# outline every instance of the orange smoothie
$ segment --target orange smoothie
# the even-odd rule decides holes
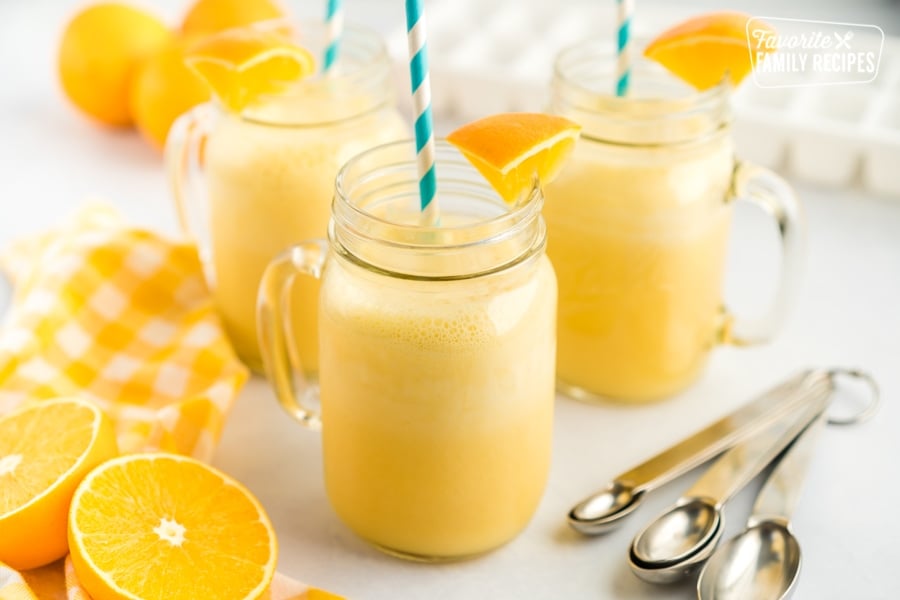
[[[336,179],[329,238],[297,245],[275,258],[265,272],[261,288],[259,319],[266,369],[281,404],[291,416],[307,427],[321,429],[326,493],[341,520],[358,535],[389,554],[421,561],[454,560],[484,553],[513,539],[526,525],[540,502],[550,467],[555,392],[556,278],[546,252],[546,228],[541,216],[542,192],[535,187],[514,206],[506,203],[475,168],[444,140],[435,142],[439,225],[423,220],[415,141],[380,146],[347,162]],[[299,278],[320,280],[318,380],[295,378],[298,365],[284,338],[293,334],[283,327],[290,287]]]
[[[356,155],[377,146],[410,137],[411,129],[396,108],[391,63],[381,38],[375,33],[349,24],[344,29],[339,57],[327,74],[318,71],[271,94],[257,96],[237,114],[216,101],[198,106],[177,120],[167,143],[167,160],[177,207],[184,230],[196,240],[217,312],[239,357],[252,369],[261,373],[263,368],[256,326],[257,293],[267,263],[288,246],[326,235],[336,175],[343,164]],[[314,281],[301,281],[296,285],[292,310],[285,317],[295,334],[302,370],[314,380],[318,362],[316,317],[319,285]],[[290,24],[298,43],[319,57],[329,39],[327,29],[316,21]]]
[[[720,133],[704,141],[679,147],[614,147],[582,139],[573,158],[558,179],[547,187],[544,213],[548,228],[548,252],[559,279],[558,345],[557,371],[561,389],[572,387],[612,399],[647,400],[664,397],[683,389],[698,375],[721,327],[722,283],[732,208],[725,202],[734,161],[730,137]]]
[[[212,285],[216,307],[237,353],[252,369],[261,370],[256,324],[257,289],[265,267],[276,254],[293,243],[323,236],[327,229],[335,176],[344,162],[361,151],[408,136],[408,127],[397,111],[384,109],[366,112],[358,117],[341,120],[344,115],[358,112],[354,105],[359,99],[320,98],[308,97],[279,112],[275,106],[255,120],[233,115],[224,115],[208,137],[205,148],[211,243]],[[317,367],[316,313],[318,301],[318,284],[311,280],[298,282],[291,317],[305,371],[314,372]],[[325,125],[289,125],[292,115],[304,122]]]
[[[389,551],[415,557],[459,557],[483,553],[512,539],[527,523],[539,503],[549,470],[552,430],[556,285],[552,266],[544,255],[501,273],[456,282],[387,281],[345,261],[332,259],[327,268],[322,291],[320,376],[326,489],[335,511],[358,535]]]

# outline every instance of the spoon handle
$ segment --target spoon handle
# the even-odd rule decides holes
[[[776,521],[787,527],[802,490],[802,483],[821,432],[827,422],[827,415],[822,414],[801,432],[782,456],[759,493],[753,507],[747,526],[752,527],[764,521]]]
[[[703,498],[715,503],[719,507],[726,502],[765,468],[813,421],[820,417],[826,410],[831,390],[823,386],[807,391],[804,395],[808,401],[796,412],[786,416],[756,436],[737,445],[722,455],[682,497],[682,499]]]
[[[641,464],[615,478],[616,482],[632,489],[635,495],[656,488],[702,464],[771,425],[808,402],[811,394],[821,394],[831,391],[831,379],[825,370],[812,370],[799,373],[728,415]]]

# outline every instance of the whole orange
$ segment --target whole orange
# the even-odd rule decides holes
[[[171,125],[178,116],[200,103],[207,101],[211,96],[206,84],[192,71],[186,66],[183,59],[186,43],[180,40],[172,40],[142,64],[131,85],[130,98],[131,113],[139,130],[155,147],[162,149]]]
[[[279,3],[273,0],[198,0],[193,5],[184,19],[182,27],[182,33],[189,36],[200,36],[212,34],[230,28],[244,26],[255,22],[286,17],[286,13],[281,7]]]
[[[171,35],[164,23],[154,16],[125,4],[113,3],[101,3],[90,7],[77,14],[68,24],[64,32],[58,55],[58,70],[64,92],[79,109],[102,122],[110,125],[123,126],[131,123],[128,94],[132,77],[141,61],[165,43]]]

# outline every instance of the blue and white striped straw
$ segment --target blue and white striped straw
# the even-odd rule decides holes
[[[630,53],[631,49],[630,30],[633,11],[633,0],[617,0],[618,10],[617,55],[617,64],[616,95],[620,97],[627,95],[630,81],[631,69],[631,60]]]
[[[337,60],[338,53],[343,30],[343,12],[341,0],[327,0],[325,22],[326,42],[322,68],[324,72],[328,72]]]
[[[420,197],[420,206],[424,224],[429,225],[437,225],[439,218],[439,213],[436,198],[435,148],[431,102],[430,79],[428,65],[425,18],[421,0],[406,0],[406,10],[411,83],[414,110],[416,115],[415,130]]]

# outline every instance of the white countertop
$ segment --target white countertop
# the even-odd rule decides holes
[[[280,571],[355,599],[457,599],[492,598],[581,599],[691,598],[693,586],[657,587],[639,581],[628,571],[624,553],[633,534],[688,486],[694,474],[661,488],[619,531],[602,538],[584,539],[568,529],[563,518],[573,503],[620,472],[725,413],[800,368],[808,366],[857,365],[874,373],[882,387],[884,406],[873,422],[854,428],[830,428],[822,438],[793,524],[805,552],[798,599],[895,599],[900,593],[900,470],[900,408],[895,400],[900,392],[900,198],[872,198],[857,191],[814,188],[800,183],[797,188],[807,210],[809,237],[807,270],[797,308],[782,335],[772,345],[749,349],[717,348],[703,378],[688,392],[667,402],[640,408],[585,405],[562,398],[557,402],[554,462],[545,498],[529,528],[509,545],[485,557],[462,563],[441,565],[410,564],[381,554],[357,539],[337,520],[324,495],[318,434],[301,429],[282,413],[264,381],[254,378],[242,394],[226,429],[215,463],[248,485],[259,497],[275,523],[281,547]],[[55,43],[65,17],[79,1],[0,2],[0,246],[16,236],[52,225],[88,198],[103,198],[120,207],[134,222],[174,233],[174,218],[160,158],[132,133],[105,131],[85,121],[63,102],[52,71]],[[771,290],[770,273],[777,265],[774,234],[758,212],[741,207],[736,218],[726,297],[736,309],[759,307]],[[751,489],[736,499],[726,512],[731,532],[742,526],[754,494]],[[166,0],[163,14],[176,15],[181,2]]]

